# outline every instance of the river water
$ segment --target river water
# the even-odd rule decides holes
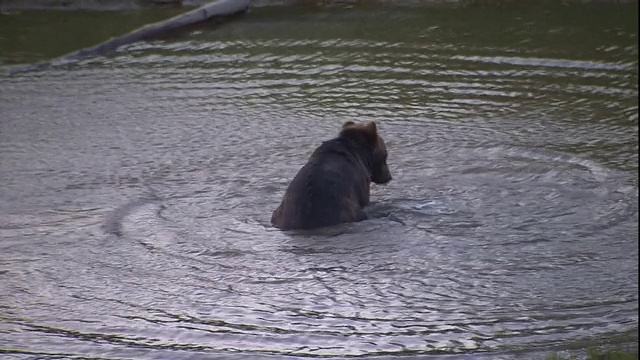
[[[498,359],[544,358],[546,351],[578,348],[593,343],[634,343],[638,336],[638,95],[637,5],[507,6],[434,6],[394,7],[366,4],[353,7],[266,6],[216,28],[203,28],[172,38],[124,46],[115,54],[49,70],[18,75],[0,74],[0,351],[6,359],[181,359],[381,356],[393,358],[408,355]],[[346,120],[376,120],[388,146],[393,181],[386,186],[372,186],[371,220],[307,233],[282,232],[268,225],[289,181],[320,142],[335,136]],[[36,46],[25,44],[0,51],[5,70],[18,59],[41,59]],[[19,28],[1,35],[18,44]],[[28,23],[28,14],[4,15]],[[30,31],[43,31],[45,25],[30,23]],[[72,22],[85,14],[66,13]],[[107,24],[111,14],[96,19]]]

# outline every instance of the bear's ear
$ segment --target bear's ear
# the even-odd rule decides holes
[[[370,121],[368,122],[362,126],[362,128],[367,134],[371,139],[373,139],[377,140],[377,135],[378,137],[377,130],[377,126],[375,122],[374,121]]]
[[[353,126],[356,124],[352,121],[348,121],[346,122],[342,125],[342,129],[344,129],[351,126]]]

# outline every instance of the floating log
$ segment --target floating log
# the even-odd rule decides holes
[[[93,47],[81,49],[72,53],[50,60],[32,65],[28,65],[12,71],[13,74],[39,70],[72,63],[88,57],[104,55],[114,50],[123,45],[159,37],[180,29],[217,18],[229,16],[241,13],[247,11],[252,0],[218,0],[164,21],[159,22],[147,25],[122,36],[110,39]]]

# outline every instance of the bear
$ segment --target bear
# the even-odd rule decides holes
[[[368,218],[363,208],[369,204],[370,190],[370,183],[385,184],[391,181],[392,177],[386,161],[388,155],[385,143],[379,134],[376,123],[372,121],[358,124],[348,120],[342,127],[337,137],[322,143],[312,154],[305,165],[301,168],[288,186],[280,204],[272,214],[271,224],[282,230],[308,230],[336,225],[341,223],[358,222]]]

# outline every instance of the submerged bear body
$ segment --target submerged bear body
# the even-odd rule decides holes
[[[375,123],[371,122],[362,125],[346,122],[338,137],[325,142],[317,148],[289,185],[282,201],[272,215],[271,222],[274,226],[284,230],[319,228],[349,222],[364,221],[367,217],[363,209],[369,202],[369,190],[371,181],[381,184],[389,182],[391,177],[386,161],[387,155],[386,147],[382,138],[378,135]]]

